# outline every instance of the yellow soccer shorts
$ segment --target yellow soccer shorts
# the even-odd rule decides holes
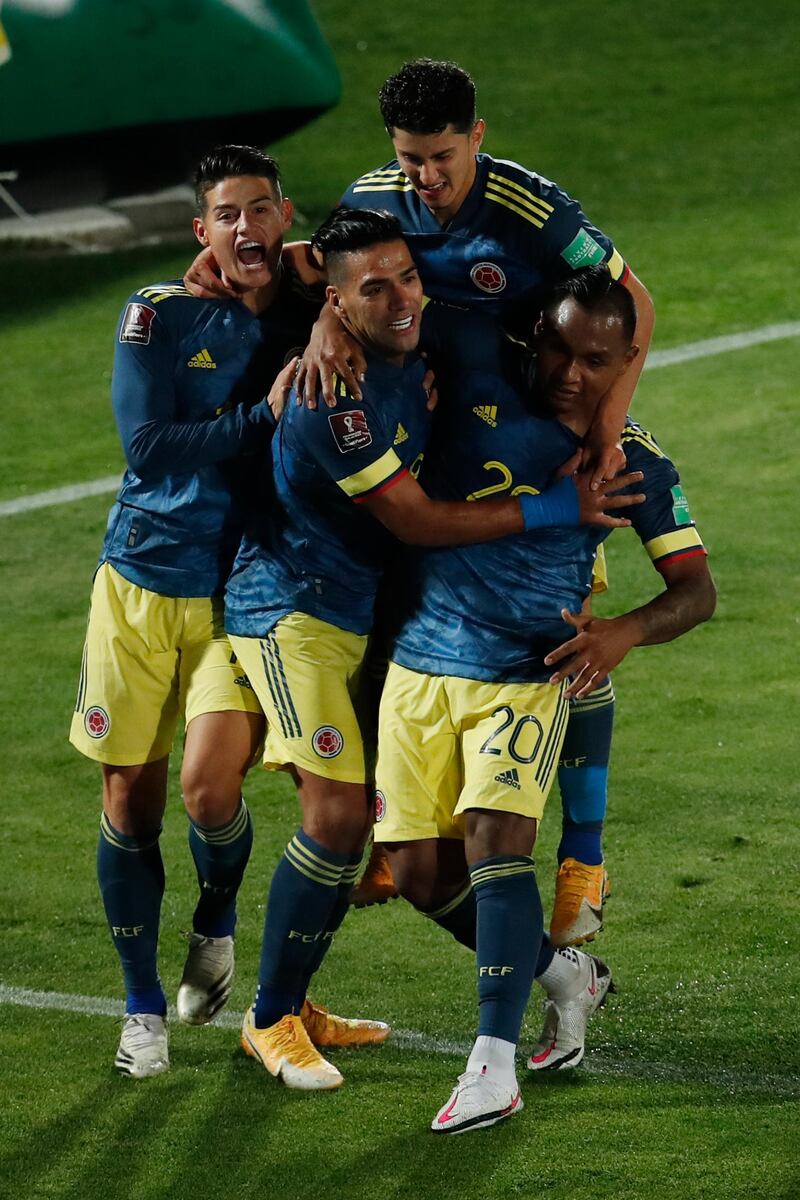
[[[96,571],[70,740],[83,755],[101,762],[121,766],[144,764],[165,757],[171,750],[179,716],[184,715],[187,725],[194,717],[209,713],[231,711],[261,713],[260,706],[241,666],[236,660],[223,627],[222,598],[171,598],[131,584],[106,562]]]
[[[378,843],[438,838],[464,838],[464,812],[474,808],[513,813],[540,820],[555,773],[568,721],[568,704],[563,695],[563,687],[542,683],[490,683],[449,676],[430,676],[391,663],[380,705],[376,783],[376,822],[373,836]]]
[[[374,761],[375,721],[370,711],[366,662],[368,639],[301,612],[293,612],[280,619],[263,639],[231,635],[231,644],[244,669],[267,716],[268,730],[264,754],[264,766],[275,771],[290,764],[329,780],[351,783],[372,782]]]

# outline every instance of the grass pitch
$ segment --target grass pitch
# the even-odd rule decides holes
[[[721,599],[715,620],[674,645],[637,650],[616,673],[618,714],[606,848],[615,890],[598,950],[614,967],[621,991],[592,1023],[586,1065],[574,1073],[522,1080],[526,1111],[504,1126],[455,1139],[434,1139],[425,1128],[461,1070],[475,1021],[471,957],[400,903],[351,915],[321,973],[314,995],[339,1011],[388,1018],[401,1033],[382,1049],[333,1055],[348,1081],[340,1093],[305,1097],[282,1090],[239,1050],[233,1028],[173,1029],[170,1074],[141,1084],[116,1077],[111,1066],[119,1028],[112,1017],[0,1004],[0,1069],[5,1077],[0,1115],[0,1193],[25,1199],[237,1197],[445,1197],[784,1198],[800,1196],[795,1114],[800,1085],[797,1039],[797,796],[787,748],[795,738],[796,559],[791,505],[796,486],[795,342],[785,341],[647,373],[638,390],[635,413],[679,463],[694,514],[710,550]],[[390,157],[372,97],[386,74],[415,53],[455,57],[478,77],[489,152],[514,157],[557,179],[613,237],[656,297],[659,347],[799,317],[794,290],[798,243],[790,165],[798,131],[788,103],[793,77],[779,54],[797,20],[769,0],[755,14],[741,2],[643,11],[626,0],[599,9],[485,5],[477,12],[433,16],[419,0],[387,12],[326,0],[317,6],[342,68],[346,95],[340,110],[277,148],[291,193],[308,223],[321,216],[352,177]],[[117,967],[104,930],[92,868],[100,794],[97,771],[66,744],[90,584],[109,501],[101,497],[1,520],[4,601],[2,942],[2,985],[111,1000],[120,994]],[[107,400],[114,320],[129,290],[181,272],[191,244],[84,258],[4,263],[0,500],[111,474],[122,466]],[[228,1011],[239,1014],[251,998],[268,875],[297,820],[287,783],[255,771],[246,788],[257,826],[256,850],[242,894],[236,987]],[[163,840],[168,879],[162,934],[162,974],[174,997],[195,893],[178,790],[174,784]],[[633,536],[620,531],[609,544],[611,613],[648,597],[657,579]],[[537,853],[543,891],[549,899],[559,803],[554,795]],[[532,1005],[522,1046],[539,1030]]]

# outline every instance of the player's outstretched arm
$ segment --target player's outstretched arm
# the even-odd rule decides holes
[[[633,272],[629,272],[624,284],[631,293],[636,304],[637,320],[633,341],[639,352],[625,373],[618,377],[600,404],[591,427],[586,436],[582,464],[592,472],[592,485],[599,488],[602,479],[610,479],[625,466],[625,455],[621,445],[621,434],[646,357],[652,336],[655,320],[655,309],[648,291]]]
[[[546,665],[557,667],[549,681],[555,685],[565,679],[571,679],[566,696],[582,698],[587,696],[622,660],[633,647],[669,642],[712,617],[716,604],[716,590],[704,555],[665,564],[661,569],[666,585],[665,591],[641,607],[610,619],[597,618],[588,613],[574,614],[562,609],[563,619],[577,631],[576,636],[553,650],[544,660]]]
[[[591,490],[588,479],[569,475],[538,495],[525,494],[500,500],[448,501],[431,499],[411,474],[402,475],[388,490],[361,500],[362,505],[399,540],[407,544],[429,547],[473,544],[544,527],[596,524],[611,527],[631,524],[628,519],[613,516],[605,512],[607,508],[618,509],[643,502],[645,498],[642,494],[620,495],[613,494],[642,480],[642,472],[633,472],[604,485],[596,491]]]

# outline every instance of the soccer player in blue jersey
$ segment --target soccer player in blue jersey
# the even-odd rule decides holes
[[[224,146],[207,156],[197,168],[195,236],[212,249],[235,299],[204,301],[191,296],[180,282],[158,283],[138,290],[125,305],[117,330],[111,401],[128,465],[110,515],[92,593],[90,618],[70,739],[79,751],[103,765],[103,811],[97,857],[98,877],[112,939],[121,961],[126,991],[126,1017],[115,1065],[138,1079],[168,1069],[166,1001],[156,962],[164,876],[159,840],[166,799],[168,762],[179,714],[187,722],[180,780],[189,821],[189,841],[200,888],[178,1000],[179,1018],[191,1024],[207,1023],[228,998],[233,973],[236,896],[252,844],[252,821],[241,795],[242,780],[263,738],[263,713],[223,630],[222,591],[241,536],[243,511],[250,501],[258,451],[268,443],[273,423],[263,392],[288,356],[303,344],[319,308],[298,297],[279,265],[283,236],[291,221],[291,203],[283,197],[277,165],[270,157],[248,147]]]
[[[582,1060],[587,1020],[611,987],[611,974],[601,961],[572,949],[557,952],[543,932],[543,918],[531,853],[563,739],[570,695],[586,697],[633,646],[669,641],[711,616],[715,603],[703,545],[691,519],[674,466],[646,431],[628,421],[624,433],[629,465],[644,472],[645,503],[631,510],[631,520],[667,589],[642,607],[608,621],[581,615],[598,544],[608,531],[593,527],[541,530],[494,542],[414,553],[397,574],[398,623],[380,709],[375,838],[388,847],[401,892],[420,910],[476,952],[480,1026],[466,1069],[431,1125],[436,1133],[453,1133],[492,1124],[521,1110],[514,1050],[534,977],[547,993],[544,1028],[528,1064],[532,1070],[559,1069]],[[629,293],[600,266],[580,271],[559,285],[544,310],[538,333],[534,391],[530,389],[526,364],[474,313],[438,331],[446,362],[438,377],[443,394],[421,480],[434,499],[523,494],[543,488],[557,465],[580,448],[601,397],[635,359],[635,313]]]
[[[315,243],[327,263],[329,308],[361,344],[369,367],[360,404],[341,387],[336,411],[288,404],[272,445],[275,505],[247,531],[226,588],[225,621],[232,645],[268,716],[265,766],[289,770],[297,783],[303,823],[287,847],[270,886],[257,994],[243,1024],[242,1043],[246,1051],[290,1088],[331,1089],[343,1083],[341,1073],[314,1048],[327,1043],[313,1031],[326,1015],[309,1004],[306,990],[345,914],[373,814],[371,732],[365,660],[379,583],[396,544],[391,536],[421,545],[436,546],[502,537],[538,523],[598,521],[608,526],[627,522],[602,513],[622,505],[566,478],[547,495],[482,503],[431,501],[416,481],[425,451],[431,414],[422,384],[427,367],[416,351],[422,307],[422,285],[397,221],[387,213],[340,209],[316,232]],[[350,1022],[352,1045],[383,1041],[389,1031],[384,1023]],[[625,486],[619,479],[606,491]]]

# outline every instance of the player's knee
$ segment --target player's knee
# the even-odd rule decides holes
[[[440,889],[435,870],[430,870],[430,865],[424,857],[414,853],[413,848],[408,846],[398,847],[386,845],[393,877],[400,895],[419,911],[428,912],[441,906]]]
[[[230,777],[216,772],[205,770],[198,764],[184,764],[181,774],[181,784],[185,807],[192,820],[203,826],[213,827],[224,823],[232,817],[238,807],[241,793],[241,778],[238,773],[230,773]]]
[[[365,789],[360,789],[364,794],[354,795],[351,786],[346,785],[341,792],[333,784],[325,799],[317,803],[304,803],[303,828],[316,841],[336,853],[354,854],[362,850],[365,845],[372,826],[372,807]]]
[[[530,856],[535,843],[538,824],[536,819],[512,813],[483,810],[472,810],[467,813],[465,847],[467,858],[470,865],[488,858],[509,855]]]

